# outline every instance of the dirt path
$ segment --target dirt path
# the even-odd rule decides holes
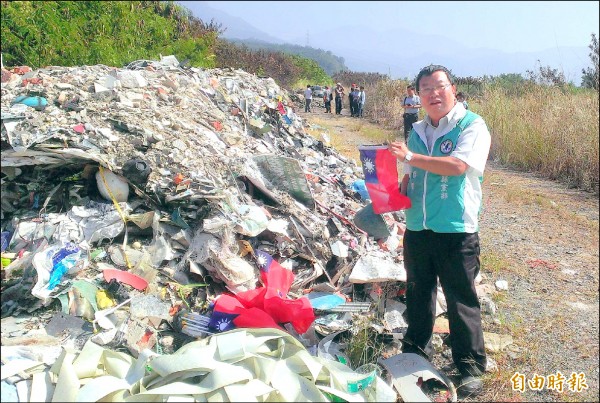
[[[478,400],[487,401],[599,401],[598,365],[599,353],[599,240],[598,236],[599,206],[597,195],[567,188],[562,184],[540,178],[532,174],[516,172],[489,161],[486,169],[484,183],[484,206],[480,223],[483,283],[494,287],[496,280],[507,280],[509,291],[493,292],[492,299],[496,306],[496,314],[484,316],[484,331],[512,337],[513,343],[502,351],[488,354],[498,365],[498,370],[487,374],[485,378],[486,392]],[[346,109],[340,117],[317,109],[312,113],[299,113],[310,123],[315,122],[329,129],[329,134],[342,154],[357,159],[356,145],[373,142],[364,138],[355,129],[357,124],[375,126],[364,119],[350,118]],[[523,391],[513,390],[512,376],[517,372],[528,381],[535,376],[544,377],[546,384],[536,389],[527,384]],[[565,377],[562,392],[547,384],[549,377],[561,375]],[[450,362],[444,353],[433,361],[441,367]],[[569,379],[577,379],[585,382],[569,383]]]

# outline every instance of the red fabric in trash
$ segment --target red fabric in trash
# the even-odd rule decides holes
[[[315,319],[314,312],[309,300],[306,296],[296,300],[288,299],[287,294],[295,276],[291,271],[284,268],[268,254],[259,250],[256,253],[259,267],[261,271],[261,277],[264,287],[236,294],[235,296],[222,295],[216,300],[213,312],[217,314],[239,314],[232,321],[237,327],[274,327],[279,328],[278,323],[291,323],[295,330],[301,334],[305,333]]]
[[[277,107],[278,110],[280,114],[285,115],[286,113],[285,107],[284,106],[281,101],[279,101]]]
[[[242,303],[245,308],[263,308],[264,296],[267,290],[264,286],[256,289],[243,292],[236,294],[237,300]]]
[[[248,328],[254,327],[255,328],[281,328],[274,320],[271,316],[264,311],[258,308],[250,308],[244,310],[241,314],[234,319],[233,322],[237,327]]]
[[[294,275],[291,271],[284,268],[266,252],[257,249],[256,255],[259,267],[261,271],[261,278],[267,290],[264,299],[264,310],[273,317],[276,322],[281,323],[291,323],[295,330],[300,334],[305,333],[315,319],[314,312],[309,300],[306,296],[296,300],[288,299],[287,294],[294,279]]]
[[[216,299],[214,307],[214,327],[220,330],[228,330],[232,327],[227,327],[227,322],[232,322],[237,327],[273,328],[280,328],[270,315],[261,309],[254,307],[246,308],[236,296],[222,295]]]

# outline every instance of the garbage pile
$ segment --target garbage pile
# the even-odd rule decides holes
[[[105,66],[48,67],[33,71],[25,66],[2,71],[1,189],[3,398],[14,392],[20,401],[79,400],[117,400],[132,397],[243,400],[319,400],[396,401],[396,392],[382,379],[381,367],[361,373],[336,350],[344,343],[333,338],[352,328],[354,317],[374,313],[371,330],[399,341],[406,326],[402,318],[405,274],[398,248],[385,252],[351,221],[365,202],[354,188],[363,175],[360,167],[305,131],[305,124],[294,112],[294,101],[270,78],[261,78],[241,70],[182,68],[172,55],[157,61],[137,61],[122,69]],[[386,219],[401,226],[401,216],[387,213]]]

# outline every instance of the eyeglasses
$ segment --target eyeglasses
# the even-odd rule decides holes
[[[447,84],[434,87],[429,87],[423,88],[419,90],[419,94],[424,95],[430,95],[435,91],[439,93],[444,91],[453,84],[449,83]]]

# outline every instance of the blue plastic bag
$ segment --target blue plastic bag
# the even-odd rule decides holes
[[[47,99],[43,97],[37,96],[29,96],[21,95],[16,98],[12,101],[12,105],[17,104],[23,104],[33,108],[36,110],[40,111],[44,110],[48,103]]]
[[[370,200],[369,194],[365,184],[365,180],[357,180],[351,184],[350,189],[355,192],[359,193],[360,197],[363,201],[367,201]]]

